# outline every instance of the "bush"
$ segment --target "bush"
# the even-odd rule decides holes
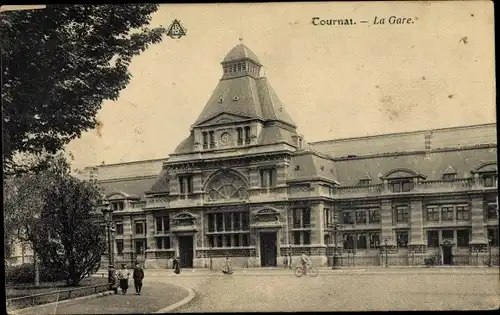
[[[25,264],[10,266],[6,266],[5,275],[6,282],[13,283],[33,283],[35,280],[35,269],[33,263],[25,263]],[[67,276],[62,272],[54,272],[50,268],[40,265],[39,274],[40,278],[40,282],[52,282],[65,281]]]

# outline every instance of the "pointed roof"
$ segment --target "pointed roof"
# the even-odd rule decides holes
[[[242,43],[233,48],[226,56],[223,61],[223,63],[229,62],[246,59],[249,59],[260,65],[260,62],[257,56],[246,46]]]
[[[456,170],[450,165],[449,165],[443,173],[444,174],[457,174]]]
[[[222,113],[237,116],[242,120],[251,119],[257,119],[265,121],[280,121],[296,129],[296,124],[285,110],[284,106],[267,79],[254,74],[251,75],[243,72],[239,72],[233,76],[222,77],[205,106],[193,126],[197,126],[209,121]],[[258,62],[257,56],[243,44],[239,44],[230,51],[224,59],[223,63],[247,58],[253,61]]]
[[[371,180],[371,178],[368,172],[365,172],[364,176],[361,177],[360,180]]]

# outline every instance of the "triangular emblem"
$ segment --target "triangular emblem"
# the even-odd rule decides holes
[[[170,38],[178,39],[186,35],[187,31],[181,24],[180,21],[179,21],[175,19],[169,27],[167,31],[167,36],[172,37]]]

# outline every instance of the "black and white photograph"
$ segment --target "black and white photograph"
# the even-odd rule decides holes
[[[494,11],[492,1],[328,1],[301,2],[133,4],[1,5],[0,17],[1,46],[4,255],[6,313],[14,315],[196,313],[492,310],[500,308],[499,243]]]

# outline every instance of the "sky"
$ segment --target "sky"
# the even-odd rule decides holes
[[[100,128],[86,132],[67,146],[67,152],[74,154],[73,167],[80,169],[92,165],[109,164],[150,159],[166,158],[189,133],[189,129],[201,112],[222,75],[221,61],[232,48],[240,43],[238,38],[257,55],[264,67],[261,73],[268,78],[288,112],[307,142],[399,132],[478,124],[495,122],[495,91],[493,3],[478,1],[426,2],[376,2],[221,4],[161,4],[150,25],[168,27],[175,18],[187,29],[187,35],[177,40],[168,37],[133,59],[129,69],[133,77],[117,101],[105,101],[98,115]],[[357,25],[312,25],[313,16],[323,19],[353,19]],[[412,17],[413,24],[388,24],[389,16]],[[385,24],[373,25],[374,17],[386,19]]]

